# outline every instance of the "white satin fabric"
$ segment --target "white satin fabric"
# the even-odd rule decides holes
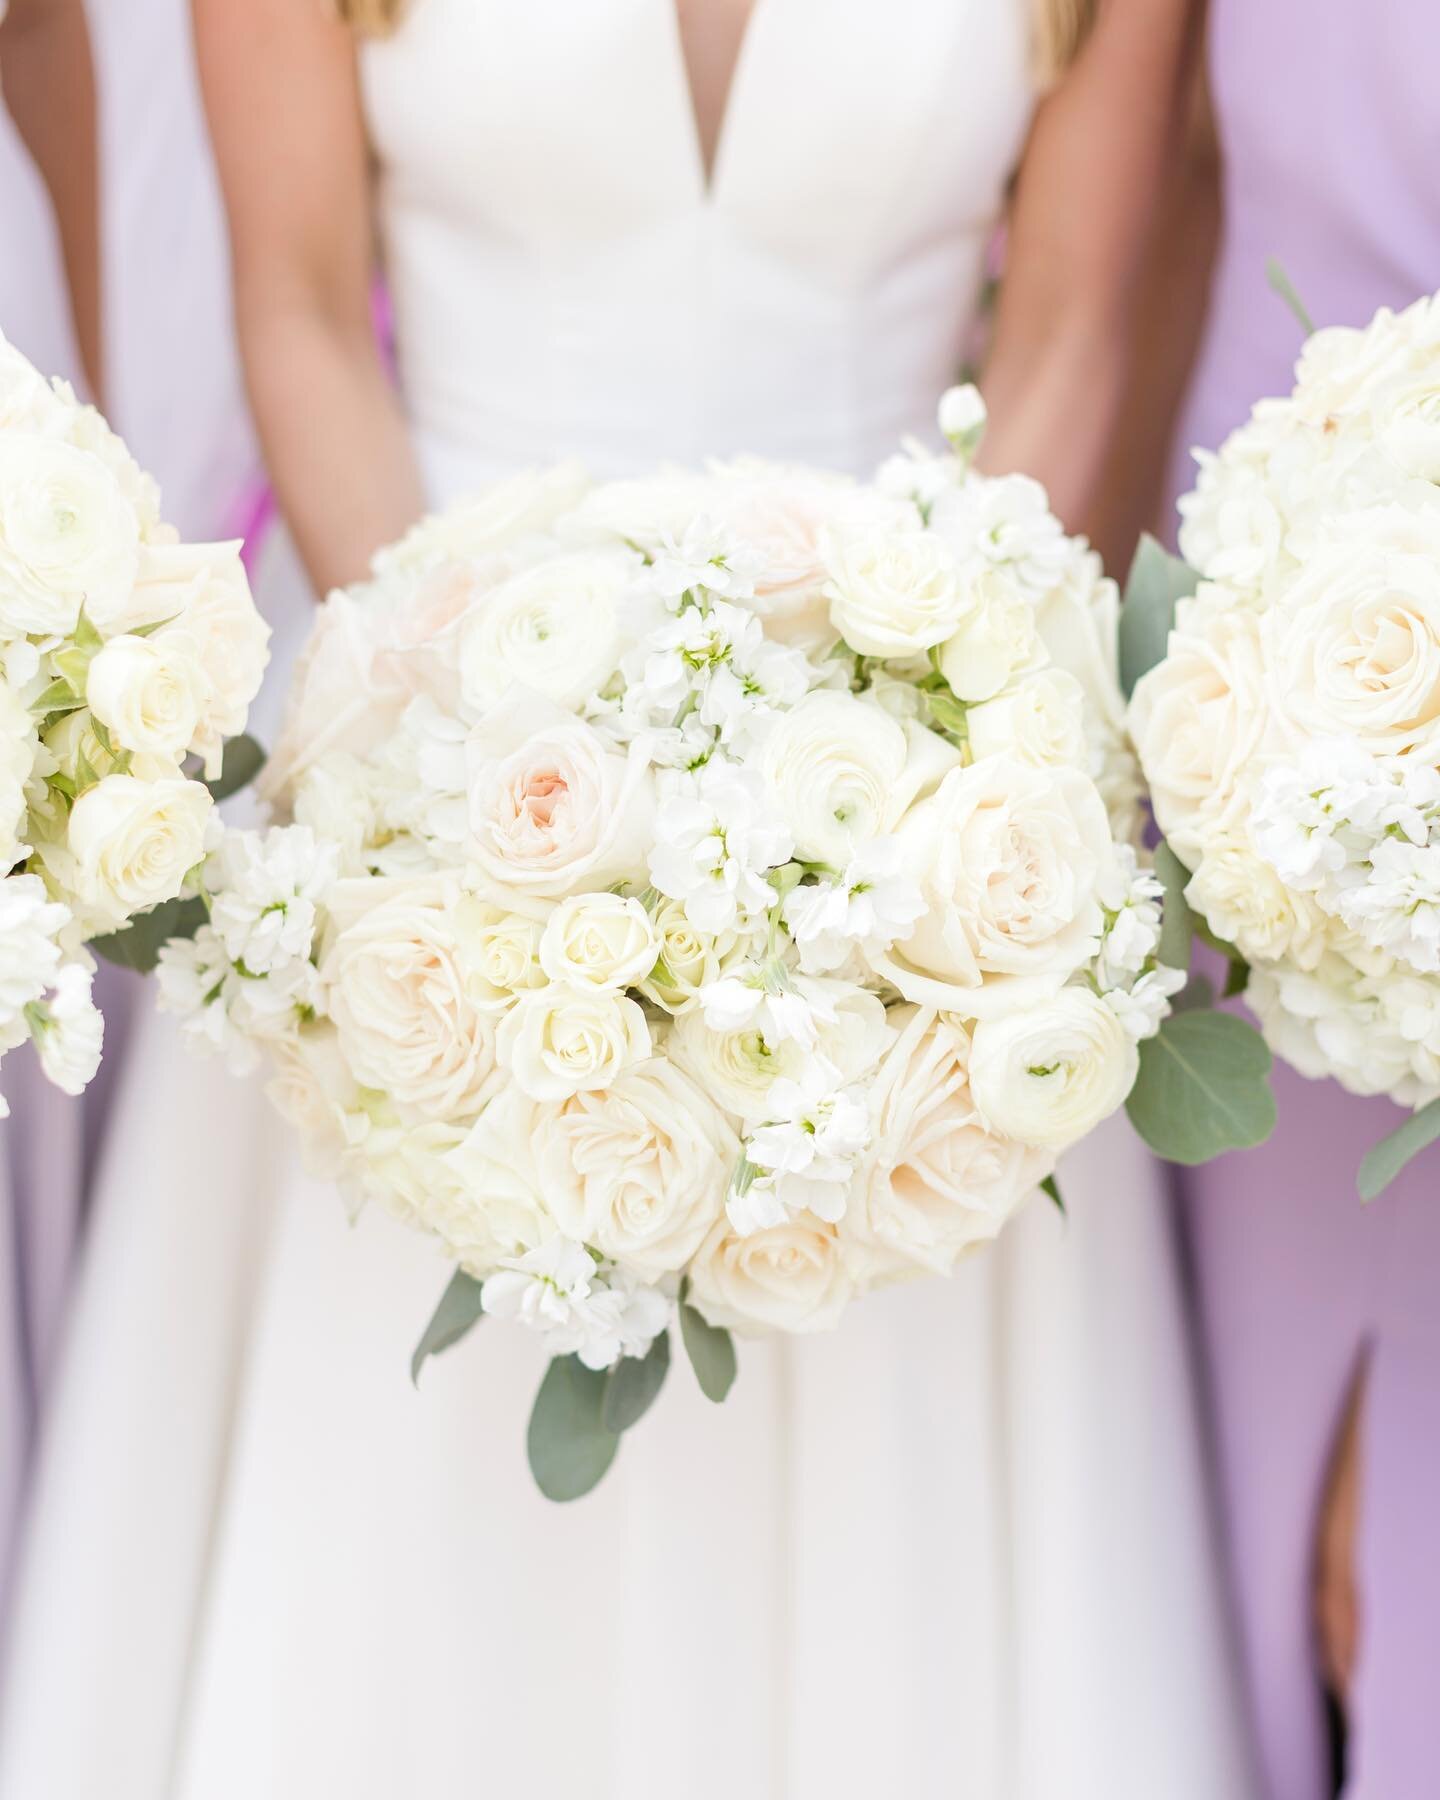
[[[524,1423],[542,1363],[522,1334],[486,1325],[409,1387],[406,1358],[446,1278],[429,1244],[379,1215],[348,1228],[336,1196],[303,1183],[257,1093],[171,1051],[132,1071],[46,1463],[0,1737],[0,1800],[397,1800],[443,1794],[594,1800],[870,1800],[1245,1800],[1252,1793],[1226,1660],[1167,1213],[1159,1175],[1121,1121],[1062,1170],[1069,1223],[1042,1202],[960,1275],[871,1297],[827,1338],[747,1343],[731,1401],[710,1407],[682,1363],[597,1494],[564,1508],[537,1497],[524,1464]],[[756,0],[711,185],[703,179],[671,0],[415,0],[397,36],[363,53],[404,389],[437,500],[526,461],[577,451],[604,474],[741,449],[862,468],[928,419],[973,311],[982,258],[1032,107],[1020,0]]]

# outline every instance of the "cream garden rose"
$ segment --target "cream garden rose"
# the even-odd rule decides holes
[[[1090,990],[1076,985],[1022,1013],[981,1020],[974,1027],[970,1055],[970,1090],[979,1113],[991,1130],[1016,1143],[1056,1153],[1072,1145],[1120,1107],[1134,1084],[1138,1065],[1138,1047],[1111,1007]]]

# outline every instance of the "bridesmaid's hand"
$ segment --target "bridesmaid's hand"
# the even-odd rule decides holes
[[[1356,1565],[1361,1498],[1361,1446],[1365,1375],[1363,1366],[1353,1384],[1323,1497],[1316,1546],[1314,1612],[1321,1666],[1325,1681],[1343,1708],[1348,1702],[1357,1656],[1362,1614]]]

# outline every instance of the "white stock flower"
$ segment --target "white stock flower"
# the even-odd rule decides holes
[[[909,657],[922,653],[952,636],[967,608],[954,553],[942,538],[928,531],[862,524],[839,526],[827,534],[824,547],[829,579],[826,586],[833,622],[848,645],[860,654],[884,657]]]
[[[146,781],[130,775],[109,775],[80,795],[70,814],[68,844],[75,861],[74,889],[86,912],[115,925],[136,913],[179,894],[187,874],[204,856],[206,824],[213,804],[208,791],[197,783],[178,778]]]
[[[986,575],[1004,571],[1005,583],[1036,603],[1060,582],[1076,550],[1049,506],[1044,487],[1023,474],[984,478],[973,477],[939,495],[932,513],[932,528],[948,542],[962,565],[962,586],[985,581]]]
[[[582,987],[618,990],[636,985],[654,966],[660,947],[649,916],[639,900],[608,893],[588,893],[573,896],[559,903],[545,925],[538,947],[539,964],[551,981]]]
[[[789,832],[773,810],[773,798],[755,773],[738,765],[711,762],[688,779],[678,781],[658,808],[655,820],[655,845],[649,856],[649,876],[659,892],[682,902],[695,929],[712,934],[734,929],[739,923],[767,911],[776,901],[776,893],[765,877],[768,870],[789,860],[792,848]]]
[[[244,1013],[239,991],[243,983],[212,927],[203,924],[191,939],[171,939],[161,948],[155,972],[159,1010],[178,1017],[182,1035],[191,1050],[221,1055],[232,1073],[239,1075],[250,1072],[259,1060],[258,1047],[235,1015]]]
[[[918,881],[927,909],[903,941],[869,957],[873,968],[909,999],[972,1019],[1024,1009],[1053,996],[1096,951],[1104,921],[1097,889],[1113,867],[1115,851],[1104,806],[1091,780],[1071,769],[1041,770],[1002,754],[948,774],[935,795],[914,806],[895,830],[903,866]]]
[[[663,533],[653,561],[649,579],[656,592],[674,601],[686,592],[701,590],[724,599],[751,595],[761,562],[752,549],[717,519],[702,514],[689,520],[680,534]]]
[[[488,1315],[516,1320],[539,1333],[550,1357],[575,1354],[589,1369],[610,1368],[624,1356],[643,1357],[668,1320],[669,1304],[657,1291],[640,1285],[624,1269],[603,1270],[583,1245],[558,1236],[519,1257],[510,1259],[484,1282],[481,1304]]]
[[[937,420],[942,435],[953,442],[968,444],[978,437],[987,420],[987,408],[979,390],[973,383],[949,387],[941,396],[937,410]]]
[[[524,1093],[535,1100],[559,1100],[583,1090],[609,1087],[623,1072],[651,1055],[651,1038],[643,1011],[634,1000],[607,990],[555,983],[521,995],[499,1023],[496,1039],[499,1061]]]
[[[767,1099],[768,1121],[753,1128],[745,1147],[746,1160],[764,1173],[748,1192],[732,1194],[727,1211],[734,1230],[746,1233],[780,1222],[757,1204],[767,1188],[786,1218],[808,1211],[819,1219],[834,1224],[844,1216],[857,1161],[870,1142],[870,1120],[864,1101],[840,1085],[839,1071],[813,1056],[794,1079],[782,1077],[773,1084]]]
[[[1138,1043],[1155,1035],[1171,1011],[1171,1000],[1187,985],[1187,971],[1158,965],[1134,979],[1131,986],[1118,985],[1108,988],[1102,997],[1128,1034]]]
[[[206,885],[212,896],[210,922],[231,960],[253,974],[270,974],[294,959],[306,960],[311,956],[320,902],[339,874],[336,848],[318,839],[312,829],[299,825],[259,831],[227,831],[206,869]]]
[[[81,1094],[97,1072],[101,1058],[103,1038],[103,1019],[91,996],[92,977],[89,970],[74,962],[58,969],[50,995],[32,1008],[34,1042],[47,1080],[72,1097]]]
[[[26,786],[33,772],[39,746],[35,722],[21,697],[0,673],[0,877],[4,876],[16,863],[24,859],[27,810]]]
[[[602,687],[616,668],[621,644],[617,611],[618,597],[640,566],[633,554],[618,550],[556,557],[511,576],[476,602],[460,627],[459,662],[463,699],[480,713],[518,689],[540,694],[564,708],[578,708]]]
[[[854,854],[838,877],[795,887],[784,901],[783,917],[795,940],[803,970],[817,975],[844,968],[857,950],[868,955],[883,953],[897,940],[907,936],[925,909],[917,884],[904,870],[901,852],[892,838],[875,838]]]
[[[474,1003],[467,989],[467,971],[453,916],[456,895],[447,883],[423,879],[412,883],[371,881],[352,884],[360,910],[331,940],[319,971],[327,1008],[346,1061],[361,1085],[382,1091],[430,1120],[459,1121],[475,1118],[496,1082],[496,1031],[492,1012]]]
[[[1076,1142],[1122,1105],[1139,1072],[1136,1042],[1104,1000],[1083,987],[1071,987],[1024,1013],[978,1021],[973,1031],[970,1055],[970,1083],[976,1106],[993,1131],[1034,1147],[1058,1152]]]
[[[71,920],[67,907],[50,899],[41,878],[33,875],[10,875],[0,879],[0,1053],[24,1041],[29,1032],[24,1020],[25,1008],[38,1000],[57,977],[61,956],[58,939]]]
[[[174,639],[168,644],[137,636],[121,635],[111,639],[97,652],[87,671],[85,697],[93,715],[107,727],[113,740],[127,750],[180,759],[191,745],[200,716],[200,676],[188,639]]]
[[[35,434],[0,434],[0,634],[68,635],[75,627],[83,604],[96,622],[127,599],[136,579],[140,550],[140,528],[136,513],[116,479],[99,459],[69,444]]]

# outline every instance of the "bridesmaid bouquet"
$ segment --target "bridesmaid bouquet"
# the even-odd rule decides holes
[[[204,859],[212,799],[227,738],[240,731],[265,666],[268,629],[256,613],[235,546],[184,546],[160,519],[158,491],[97,412],[60,383],[50,384],[0,336],[0,1055],[32,1038],[47,1077],[68,1093],[79,1094],[100,1064],[103,1022],[91,999],[92,963],[86,945],[129,961],[141,932],[136,917],[161,907],[144,929],[169,931],[183,884]],[[230,777],[248,760],[244,750],[230,759]]]
[[[1198,574],[1178,573],[1160,604],[1174,607],[1167,641],[1161,610],[1149,624],[1165,654],[1135,687],[1131,724],[1169,851],[1160,862],[1210,938],[1222,941],[1268,1042],[1303,1074],[1429,1110],[1373,1155],[1362,1173],[1362,1193],[1377,1192],[1407,1157],[1440,1132],[1440,739],[1440,297],[1380,315],[1366,328],[1320,330],[1305,345],[1291,396],[1262,401],[1216,455],[1201,454],[1198,488],[1182,502],[1181,549]]]
[[[869,484],[751,462],[593,487],[574,466],[521,475],[424,524],[376,559],[372,581],[329,597],[306,650],[266,786],[286,824],[226,834],[197,883],[209,921],[161,954],[162,1003],[240,1066],[265,1052],[274,1104],[300,1130],[312,1168],[436,1237],[456,1268],[413,1367],[490,1314],[536,1331],[552,1359],[530,1425],[531,1464],[545,1493],[567,1499],[592,1487],[665,1378],[673,1321],[708,1396],[723,1399],[736,1370],[730,1332],[819,1331],[875,1285],[952,1270],[1052,1179],[1057,1156],[1125,1102],[1182,975],[1157,963],[1160,888],[1137,853],[1140,793],[1115,671],[1117,594],[1084,544],[1065,536],[1035,482],[969,471],[984,415],[974,390],[955,390],[941,407],[952,455],[900,454]]]

